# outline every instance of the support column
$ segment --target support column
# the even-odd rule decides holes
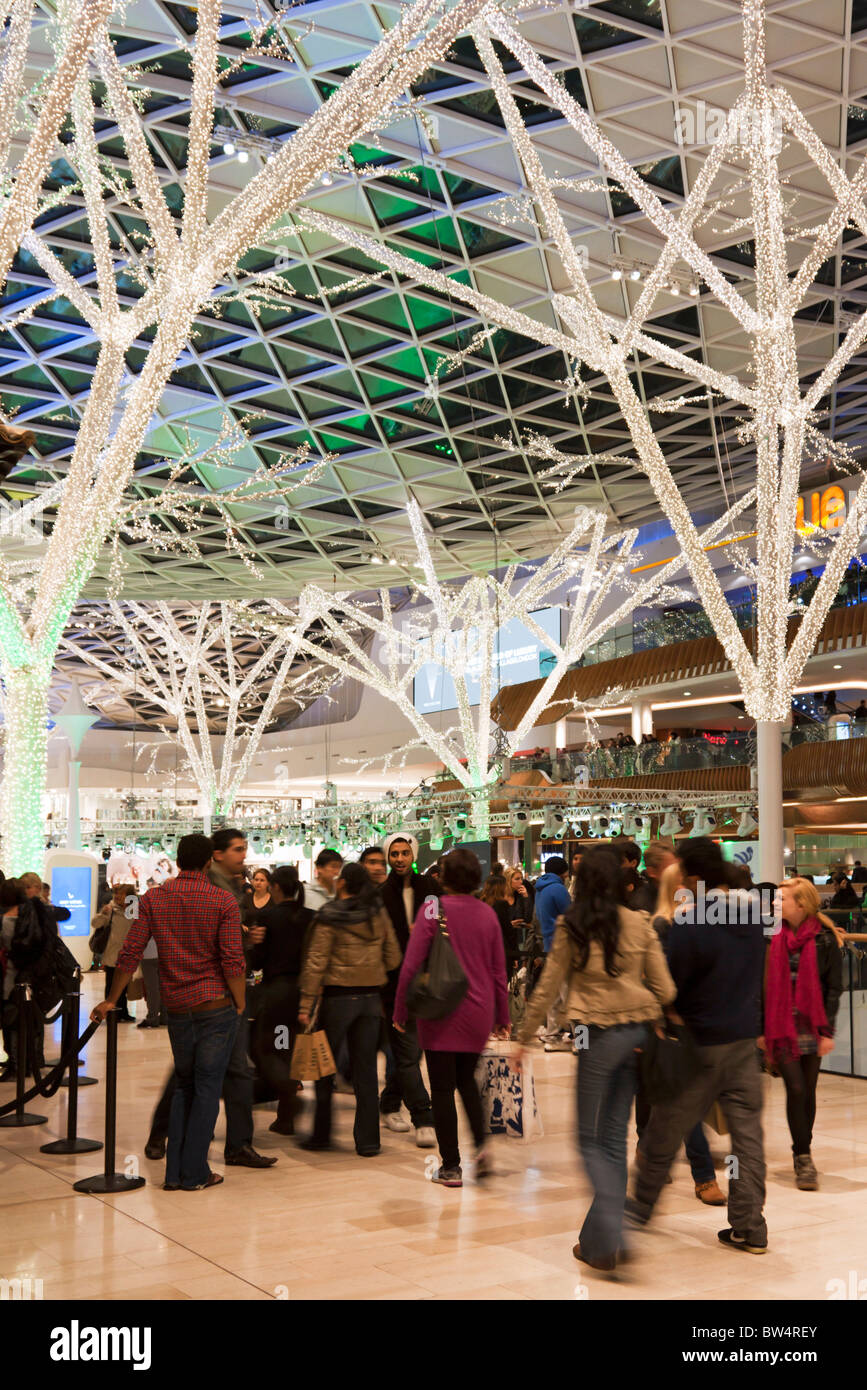
[[[782,741],[783,721],[757,721],[757,771],[759,838],[759,869],[761,881],[778,883],[783,879],[784,847],[782,755]]]
[[[51,675],[51,663],[34,662],[8,671],[4,674],[4,697],[5,747],[2,794],[3,864],[7,876],[16,876],[28,872],[42,873],[45,845],[43,800],[46,786],[48,694]]]
[[[649,701],[636,700],[631,707],[631,735],[636,744],[641,744],[642,736],[645,732],[652,732],[652,713]]]
[[[79,786],[81,762],[77,759],[70,757],[69,762],[67,812],[67,824],[66,847],[71,850],[79,851],[81,847],[81,829],[79,795]]]

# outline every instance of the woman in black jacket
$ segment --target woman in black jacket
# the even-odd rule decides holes
[[[814,885],[798,877],[780,884],[782,924],[768,945],[764,992],[764,1034],[757,1041],[775,1070],[782,1076],[786,1090],[787,1118],[791,1134],[796,1186],[802,1190],[816,1190],[820,1184],[810,1151],[816,1107],[816,1091],[822,1057],[833,1051],[836,1018],[843,984],[842,961],[845,939],[839,928],[819,910],[820,898]]]
[[[250,960],[251,969],[263,971],[263,980],[257,1003],[255,1050],[256,1060],[264,1080],[278,1093],[278,1114],[270,1129],[278,1134],[293,1135],[298,1085],[290,1076],[290,1063],[295,1040],[299,1005],[299,978],[302,966],[306,933],[315,913],[304,906],[304,890],[294,866],[280,866],[274,872],[270,883],[271,902],[257,913],[256,925],[265,929],[264,939],[252,948]]]
[[[505,876],[492,874],[487,880],[481,894],[481,900],[493,908],[502,932],[506,965],[506,977],[508,982],[517,968],[519,955],[517,930],[513,924],[513,914],[507,899],[508,882]]]

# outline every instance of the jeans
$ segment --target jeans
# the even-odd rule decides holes
[[[701,1184],[715,1179],[715,1172],[713,1160],[705,1134],[703,1125],[700,1121],[684,1138],[684,1144],[694,1183]],[[644,1094],[641,1081],[641,1074],[639,1068],[638,1079],[638,1088],[635,1101],[636,1130],[640,1141],[650,1116],[651,1107]]]
[[[205,1183],[209,1176],[208,1151],[214,1132],[223,1080],[238,1030],[238,1014],[233,1005],[207,1011],[169,1014],[168,1029],[174,1058],[177,1087],[171,1101],[166,1164],[166,1182],[191,1190]]]
[[[250,1022],[246,1012],[240,1017],[222,1088],[222,1094],[226,1115],[225,1157],[233,1155],[252,1144],[254,1130],[253,1113],[254,1074],[249,1058],[250,1034]]]
[[[386,1073],[386,1084],[380,1099],[380,1107],[383,1114],[398,1113],[402,1098],[410,1113],[412,1123],[416,1128],[433,1126],[434,1121],[431,1098],[424,1084],[420,1069],[421,1054],[415,1021],[408,1020],[403,1034],[390,1023],[388,1029],[390,1046],[394,1062],[392,1073]]]
[[[644,1023],[632,1022],[604,1028],[589,1026],[588,1047],[579,1052],[577,1084],[578,1141],[580,1152],[595,1195],[578,1236],[582,1253],[593,1261],[616,1257],[622,1246],[622,1221],[627,1188],[627,1134],[630,1111],[637,1084],[638,1061],[635,1049],[641,1046],[646,1035]]]
[[[158,961],[154,959],[142,959],[141,964],[147,1007],[146,1021],[151,1024],[164,1024],[166,1020],[166,1013],[162,1003],[158,969]]]
[[[728,1217],[731,1228],[759,1245],[767,1242],[767,1228],[763,1214],[766,1169],[764,1158],[761,1114],[763,1102],[762,1075],[754,1038],[697,1048],[703,1067],[675,1101],[654,1106],[641,1145],[643,1160],[635,1187],[635,1210],[645,1220],[649,1218],[683,1137],[707,1112],[715,1100],[719,1100],[728,1124],[736,1175],[729,1180]]]
[[[479,1057],[479,1053],[453,1052],[426,1050],[426,1058],[431,1087],[433,1118],[443,1169],[460,1168],[457,1112],[455,1102],[455,1090],[459,1092],[469,1122],[477,1150],[482,1147],[487,1136],[479,1089],[475,1079],[475,1072]]]
[[[361,1153],[373,1153],[380,1149],[377,1060],[382,1012],[380,993],[325,995],[320,1011],[319,1026],[325,1030],[333,1056],[337,1057],[344,1039],[348,1046],[351,1075],[356,1097],[356,1111],[353,1131],[356,1149]],[[331,1132],[333,1075],[316,1081],[316,1107],[312,1139],[318,1144],[330,1144]]]

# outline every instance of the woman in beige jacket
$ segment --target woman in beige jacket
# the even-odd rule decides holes
[[[575,1021],[578,1057],[578,1134],[580,1151],[595,1194],[573,1251],[576,1258],[598,1270],[613,1271],[623,1254],[622,1223],[627,1184],[627,1126],[637,1084],[638,1056],[648,1029],[674,1001],[676,990],[648,913],[631,911],[623,906],[623,875],[619,857],[605,846],[588,850],[577,869],[574,905],[558,922],[543,974],[531,998],[518,1037],[526,1047],[565,983],[567,987],[562,1018]]]
[[[105,973],[105,998],[108,998],[119,954],[134,920],[134,916],[127,916],[128,902],[135,899],[136,889],[131,883],[113,885],[112,898],[92,919],[92,931],[108,925],[110,930],[107,944],[101,955],[101,963]],[[134,1017],[129,1011],[127,993],[125,988],[118,1001],[118,1021],[134,1021]]]
[[[318,1027],[325,1030],[333,1056],[337,1057],[344,1039],[348,1048],[352,1083],[356,1094],[355,1145],[360,1156],[374,1156],[380,1152],[377,1054],[383,1013],[382,994],[389,973],[400,965],[402,956],[390,918],[384,910],[379,894],[363,864],[345,863],[336,882],[336,897],[318,908],[311,924],[300,982],[299,1026],[307,1027],[321,994]],[[313,1134],[301,1144],[304,1149],[317,1150],[331,1148],[331,1111],[333,1075],[316,1081],[316,1106]]]

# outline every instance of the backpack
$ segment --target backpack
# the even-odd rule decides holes
[[[44,1015],[49,1013],[73,987],[78,966],[75,958],[58,934],[56,923],[39,899],[29,899],[20,905],[15,931],[9,950],[9,956],[16,969],[21,982],[31,986],[35,1003]]]

